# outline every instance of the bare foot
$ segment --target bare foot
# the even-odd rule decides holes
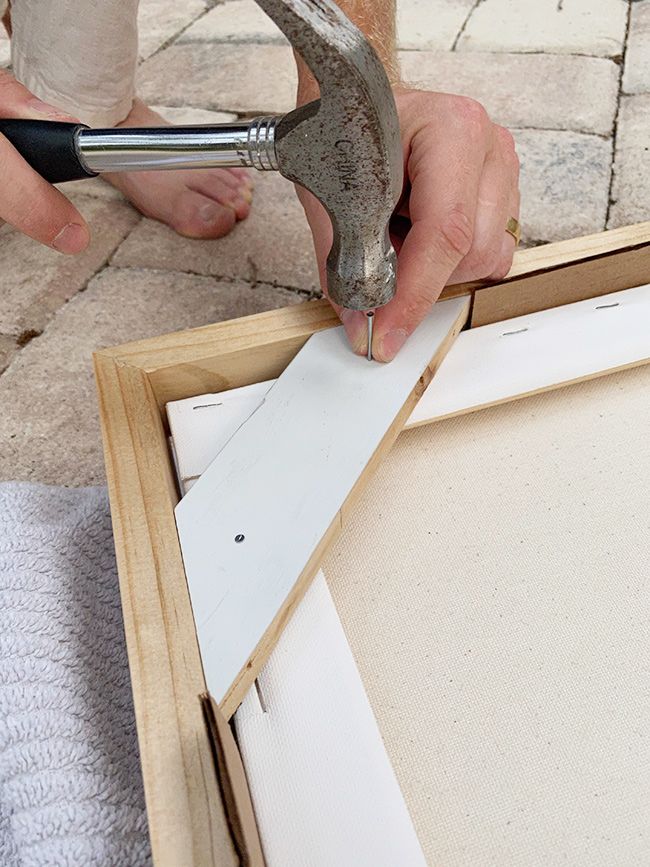
[[[252,184],[248,172],[244,168],[222,169],[215,168],[171,171],[128,172],[104,174],[104,178],[123,193],[142,214],[165,223],[182,235],[195,238],[218,238],[230,232],[238,220],[243,220],[248,216],[252,199]],[[118,126],[125,127],[142,127],[168,125],[161,117],[139,100],[135,100],[130,115]]]

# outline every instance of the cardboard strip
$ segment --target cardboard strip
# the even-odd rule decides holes
[[[291,867],[298,864],[313,867],[425,867],[426,862],[341,623],[322,572],[318,573],[258,678],[259,689],[251,688],[233,719],[245,765],[269,867]]]
[[[343,524],[344,513],[364,485],[377,461],[391,446],[456,335],[468,318],[469,300],[455,299],[438,303],[391,365],[382,365],[351,354],[343,328],[330,329],[314,335],[272,387],[259,408],[234,434],[186,497],[176,507],[176,520],[207,685],[228,717],[235,710],[266,658],[318,567],[321,558]]]

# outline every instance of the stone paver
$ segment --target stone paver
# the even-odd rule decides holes
[[[89,223],[93,240],[85,253],[74,257],[62,255],[14,231],[4,233],[0,245],[0,273],[2,277],[2,290],[0,294],[0,333],[23,342],[31,335],[42,331],[56,310],[78,292],[105,263],[140,217],[129,205],[76,196],[74,201]]]
[[[181,34],[178,42],[208,42],[217,43],[228,42],[287,43],[285,37],[276,25],[261,9],[254,0],[228,0],[218,4]],[[219,63],[220,46],[214,49],[214,63]]]
[[[0,374],[6,369],[19,348],[17,341],[12,336],[0,334]]]
[[[283,45],[260,45],[253,47],[237,44],[222,44],[217,47],[209,43],[185,43],[173,45],[151,58],[141,66],[138,78],[138,92],[145,101],[170,105],[188,105],[211,109],[247,113],[283,113],[295,107],[296,71],[291,48]]]
[[[400,53],[404,79],[415,86],[470,95],[483,101],[497,119],[509,126],[555,128],[609,134],[613,125],[619,68],[608,59],[546,55],[469,54],[406,51]],[[216,64],[212,44],[195,43],[172,46],[145,63],[141,71],[140,91],[145,99],[171,104],[176,101],[197,106],[241,112],[286,112],[295,106],[295,67],[290,48],[276,45],[219,45],[220,61]],[[585,93],[599,93],[599,99],[585,99]],[[258,80],[264,68],[268,77],[261,85]],[[251,75],[242,76],[241,71],[246,64]]]
[[[650,92],[650,0],[638,0],[632,4],[629,33],[623,80],[623,91],[629,94]]]
[[[476,0],[402,0],[398,5],[397,11],[398,43],[400,47],[410,49],[451,49],[455,39]],[[285,37],[270,18],[264,14],[254,0],[228,0],[217,5],[182,33],[177,42],[207,42],[216,43],[229,42],[266,43],[286,43]],[[214,53],[218,57],[219,48]]]
[[[280,285],[316,292],[318,288],[318,277],[309,229],[291,183],[275,173],[253,173],[253,179],[256,185],[251,215],[227,237],[213,241],[194,241],[182,238],[168,228],[152,220],[144,220],[122,245],[113,260],[113,264],[125,267],[161,268]]]
[[[612,57],[622,54],[628,7],[626,0],[529,0],[523,3],[519,0],[483,0],[476,7],[458,43],[459,50],[531,52],[547,52]]]
[[[472,53],[447,53],[418,51],[401,53],[402,73],[406,81],[420,88],[471,96],[482,102],[496,121],[509,127],[531,127],[551,129],[564,129],[610,135],[615,115],[619,68],[612,60],[575,56]]]
[[[206,11],[207,6],[204,0],[184,0],[180,3],[176,0],[140,0],[138,14],[139,46],[139,55],[143,60],[149,57]]]
[[[96,348],[283,306],[301,300],[294,293],[265,286],[250,287],[241,283],[220,283],[211,278],[158,271],[121,270],[109,268],[93,280],[85,292],[77,296],[54,318],[46,332],[23,349],[0,379],[0,444],[0,479],[32,479],[47,483],[75,485],[101,483],[104,477],[91,357]]]
[[[106,201],[110,201],[125,202],[126,200],[120,192],[99,177],[69,182],[55,185],[69,198],[79,196],[102,199]]]
[[[89,356],[95,347],[299,301],[319,287],[309,231],[291,186],[276,175],[254,174],[256,190],[252,216],[225,239],[204,242],[181,238],[157,222],[140,218],[114,189],[97,179],[64,186],[65,193],[82,203],[96,229],[93,250],[77,261],[60,257],[0,226],[0,369],[9,365],[0,378],[0,475],[71,484],[101,480],[103,474]],[[405,78],[422,88],[467,94],[484,102],[494,119],[514,129],[522,166],[522,217],[524,242],[539,243],[603,229],[608,213],[610,227],[650,217],[650,0],[496,0],[398,0],[398,41]],[[258,113],[281,113],[293,109],[296,75],[292,52],[275,26],[251,0],[141,0],[139,93],[172,123],[219,123]],[[614,62],[626,51],[622,96],[617,126],[615,175],[609,204],[614,125],[620,94],[620,66]],[[0,65],[9,63],[9,42],[0,33]],[[624,44],[629,9],[629,39]],[[70,448],[80,460],[69,461]]]
[[[609,222],[610,227],[623,225],[650,219],[650,93],[632,96],[623,96],[621,103],[614,169],[613,200]]]
[[[521,218],[524,243],[536,243],[580,236],[604,229],[608,204],[609,170],[611,159],[611,142],[598,137],[571,132],[538,130],[514,130],[521,165]]]
[[[460,30],[469,12],[475,4],[475,0],[397,0],[397,31],[399,47],[407,49],[451,49]]]
[[[450,49],[469,12],[476,0],[404,0],[397,5],[397,33],[399,47],[412,49],[433,48]],[[254,0],[229,0],[218,4],[181,34],[177,42],[225,42],[286,43],[285,37],[269,17],[265,15]],[[219,48],[214,52],[218,56]]]

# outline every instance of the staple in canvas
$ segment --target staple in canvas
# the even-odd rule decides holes
[[[510,336],[526,332],[530,329],[527,327],[523,327],[523,328],[516,330],[505,332],[501,335],[504,336]]]
[[[263,713],[267,713],[267,708],[258,678],[256,678],[254,682],[255,687],[260,706]]]

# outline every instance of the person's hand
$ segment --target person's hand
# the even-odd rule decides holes
[[[497,280],[508,274],[516,243],[505,227],[510,217],[519,218],[519,164],[512,135],[505,129],[491,122],[484,108],[472,99],[452,95],[398,89],[395,94],[400,119],[405,171],[404,191],[391,225],[391,237],[398,255],[397,294],[393,300],[375,313],[373,358],[390,362],[430,309],[446,284],[483,279]],[[325,263],[332,241],[331,223],[324,209],[312,195],[299,188],[299,194],[312,230],[322,285],[325,292]],[[355,353],[365,354],[367,350],[367,325],[364,313],[337,308]]]
[[[0,222],[5,221],[30,237],[63,253],[74,254],[82,251],[88,245],[90,237],[87,223],[70,201],[31,168],[4,136],[0,135]],[[38,99],[7,72],[0,69],[0,118],[10,118],[70,121],[76,120]]]

